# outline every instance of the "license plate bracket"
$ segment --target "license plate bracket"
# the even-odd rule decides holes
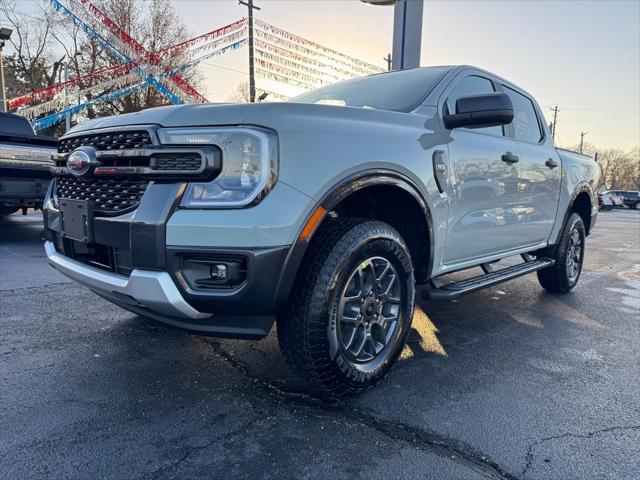
[[[93,242],[93,205],[85,200],[59,199],[60,212],[62,213],[62,230],[65,237],[82,242],[89,243]]]

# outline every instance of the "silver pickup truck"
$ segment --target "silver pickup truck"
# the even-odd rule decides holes
[[[598,205],[595,193],[599,178],[599,167],[591,158],[555,149],[538,105],[528,93],[498,76],[470,66],[422,68],[381,74],[339,83],[306,93],[286,103],[231,105],[191,105],[160,108],[84,123],[59,140],[52,183],[45,203],[46,251],[51,265],[113,303],[138,314],[202,334],[256,339],[266,336],[277,319],[277,336],[284,355],[292,366],[320,388],[335,395],[359,391],[381,381],[400,353],[411,327],[417,283],[425,299],[443,302],[535,271],[543,288],[561,294],[574,288],[580,276],[586,236],[594,229]],[[447,274],[480,266],[482,274],[462,281],[449,281]],[[494,263],[509,256],[522,261],[497,270]]]
[[[25,119],[17,115],[0,112],[0,216],[8,215],[20,209],[35,208],[41,208],[51,179],[50,169],[52,165],[51,155],[55,153],[57,142],[55,138],[35,135],[30,123]]]

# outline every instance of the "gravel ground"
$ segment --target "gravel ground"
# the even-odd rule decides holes
[[[640,211],[601,212],[594,234],[588,238],[585,268],[579,286],[566,297],[544,293],[533,274],[447,304],[419,303],[409,344],[388,379],[371,392],[332,404],[316,400],[287,368],[280,353],[273,333],[261,342],[221,340],[194,336],[121,310],[57,273],[46,264],[42,247],[40,214],[13,215],[0,222],[0,479],[32,479],[299,478],[506,479],[639,479],[640,469]]]

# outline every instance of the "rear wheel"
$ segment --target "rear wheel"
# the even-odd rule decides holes
[[[577,283],[581,273],[584,256],[585,236],[585,231],[584,224],[581,217],[576,213],[572,213],[565,226],[561,238],[560,243],[556,249],[554,257],[556,263],[551,267],[541,270],[537,272],[538,279],[542,287],[551,292],[558,293],[566,293],[572,289]]]
[[[317,235],[303,264],[287,309],[278,320],[278,337],[281,349],[288,362],[300,373],[324,393],[336,395],[361,391],[374,385],[384,378],[402,350],[411,325],[415,292],[413,270],[407,246],[396,230],[383,222],[347,218],[328,222]]]

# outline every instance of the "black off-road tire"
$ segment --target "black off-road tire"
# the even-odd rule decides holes
[[[360,392],[380,382],[386,375],[404,347],[407,336],[410,330],[414,306],[415,288],[412,262],[408,248],[399,233],[387,223],[363,219],[346,218],[326,221],[315,236],[299,272],[288,305],[278,319],[277,330],[280,347],[289,365],[312,384],[323,395],[336,396]],[[358,363],[341,344],[338,328],[338,306],[349,281],[353,278],[353,270],[372,257],[383,257],[395,268],[401,300],[397,309],[398,320],[393,334],[384,348],[368,363]]]
[[[559,245],[557,247],[554,254],[555,264],[551,267],[546,268],[537,272],[538,279],[541,286],[549,292],[565,294],[575,287],[580,277],[584,258],[585,236],[585,228],[582,218],[576,213],[572,213],[564,227]],[[574,231],[577,231],[580,241],[580,254],[577,275],[572,279],[568,272],[567,258],[570,253],[570,242]]]

